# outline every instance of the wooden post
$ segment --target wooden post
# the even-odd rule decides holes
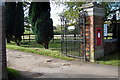
[[[23,42],[24,40],[24,33],[23,35]]]
[[[53,37],[52,42],[54,42],[54,34]]]
[[[4,3],[2,2],[0,2],[0,80],[7,80],[7,67],[6,54],[6,50],[5,37],[5,32],[4,19]]]
[[[29,34],[29,43],[30,41],[30,32]]]

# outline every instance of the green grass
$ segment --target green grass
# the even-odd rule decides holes
[[[10,80],[21,77],[21,74],[17,71],[11,68],[7,68],[8,76],[8,80]]]
[[[101,58],[97,60],[96,59],[96,63],[108,65],[119,66],[120,66],[120,52],[118,51],[114,51],[116,52],[113,52],[109,54],[108,54]]]
[[[30,41],[22,41],[22,45],[20,46],[16,46],[14,42],[10,43],[12,44],[8,44],[5,46],[9,49],[14,49],[15,50],[27,52],[34,53],[42,55],[50,56],[53,57],[65,60],[74,60],[74,58],[67,57],[61,54],[61,45],[60,40],[56,40],[53,42],[51,41],[49,45],[49,49],[44,49],[42,45],[38,44],[34,41],[28,42]],[[120,52],[119,51],[115,51],[117,52],[114,52],[110,54],[108,54],[101,58],[95,61],[95,62],[100,64],[111,65],[118,66],[119,65],[120,67],[120,57],[119,59],[120,55]]]
[[[67,57],[61,54],[60,50],[60,46],[61,46],[59,41],[51,42],[50,41],[49,48],[50,49],[44,49],[42,45],[38,44],[34,41],[30,42],[26,41],[28,42],[22,42],[22,45],[20,46],[16,46],[14,42],[10,43],[12,44],[8,44],[5,46],[9,49],[14,49],[15,50],[27,52],[34,53],[42,55],[50,56],[53,57],[65,60],[73,60],[74,58]]]
[[[25,31],[24,34],[35,34],[33,32],[29,31]]]

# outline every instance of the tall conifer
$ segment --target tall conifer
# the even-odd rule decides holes
[[[35,34],[35,38],[38,43],[43,45],[45,48],[46,49],[48,49],[48,45],[49,41],[53,38],[53,23],[51,18],[50,17],[50,3],[48,2],[32,2],[29,10],[29,18],[32,25],[32,29]]]

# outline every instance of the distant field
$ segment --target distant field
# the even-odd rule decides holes
[[[26,35],[22,36],[23,41],[34,40],[35,40],[35,35],[33,34],[24,34]],[[61,39],[61,35],[54,35],[54,38],[52,39]]]

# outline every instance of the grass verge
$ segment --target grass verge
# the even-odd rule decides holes
[[[27,52],[41,54],[39,55],[44,55],[53,57],[65,60],[74,60],[74,58],[67,57],[61,54],[61,49],[60,51],[61,45],[60,40],[55,40],[54,42],[50,42],[49,47],[49,49],[44,49],[43,46],[38,44],[34,41],[28,42],[30,41],[23,41],[21,46],[16,46],[15,43],[12,42],[11,44],[8,44],[5,46],[9,49],[14,49],[15,50]],[[120,52],[118,51],[114,51],[116,52],[112,52],[111,54],[108,54],[101,58],[95,61],[96,63],[103,64],[107,65],[120,66]]]
[[[105,55],[105,56],[95,61],[96,63],[108,65],[119,66],[120,66],[120,52],[118,51],[114,51],[116,52],[113,52],[109,54]]]
[[[22,45],[20,46],[16,46],[13,42],[12,44],[8,44],[5,46],[9,49],[12,49],[25,52],[36,53],[41,55],[50,56],[52,57],[61,59],[66,60],[73,60],[74,58],[67,57],[61,54],[59,47],[60,45],[61,44],[57,43],[56,44],[51,42],[49,46],[50,46],[50,49],[45,49],[40,45],[38,45],[38,44],[34,42],[28,43],[22,42]]]
[[[21,74],[17,71],[11,68],[7,68],[8,76],[8,80],[10,80],[21,77]]]

